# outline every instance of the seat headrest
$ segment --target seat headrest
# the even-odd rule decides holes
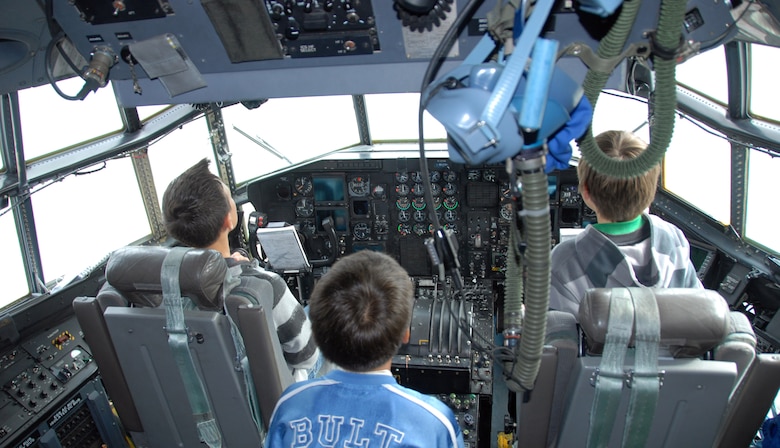
[[[131,303],[147,307],[157,307],[162,303],[161,268],[166,255],[170,252],[170,248],[159,246],[129,246],[118,249],[111,254],[106,267],[106,280],[112,286]],[[223,306],[222,287],[228,269],[225,261],[219,252],[209,249],[192,249],[183,256],[179,278],[181,296],[190,298],[200,310],[221,310]]]
[[[713,348],[727,336],[730,323],[730,311],[726,302],[720,294],[713,290],[680,288],[652,289],[657,302],[660,320],[660,346],[668,349],[673,357],[699,357]],[[603,348],[607,332],[610,302],[613,289],[607,288],[589,289],[579,309],[579,321],[587,340],[588,352],[592,354],[600,354]],[[632,334],[630,346],[634,343]]]

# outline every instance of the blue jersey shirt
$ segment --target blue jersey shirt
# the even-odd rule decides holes
[[[334,370],[323,377],[293,384],[281,396],[272,417],[264,448],[312,448],[317,447],[382,448],[405,447],[413,448],[464,447],[463,435],[452,410],[437,399],[399,385],[388,371],[368,373],[358,373]]]

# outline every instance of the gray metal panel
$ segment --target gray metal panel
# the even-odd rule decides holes
[[[187,395],[177,366],[167,342],[164,309],[138,309],[110,307],[105,313],[106,320],[145,431],[153,447],[189,447],[200,446]],[[194,361],[202,379],[222,434],[223,446],[260,446],[260,438],[250,414],[243,385],[243,376],[233,368],[234,347],[230,334],[230,325],[225,315],[213,312],[185,311],[186,325],[192,335],[202,335],[202,342],[191,341],[190,346]]]
[[[645,447],[708,447],[712,445],[736,379],[736,369],[734,363],[693,359],[674,359],[666,358],[659,360],[659,368],[665,371],[663,384],[649,438]],[[590,383],[591,377],[601,362],[601,357],[582,357],[575,367],[574,380],[569,391],[570,400],[558,442],[559,447],[580,447],[585,446],[590,425],[589,421],[595,389]],[[620,447],[631,390],[624,387],[609,447]],[[633,359],[627,355],[626,365],[633,365]]]
[[[143,432],[143,426],[136,410],[134,401],[118,359],[115,349],[109,336],[109,331],[103,316],[104,309],[109,305],[120,306],[120,304],[108,304],[106,298],[119,297],[115,295],[103,294],[103,304],[93,297],[77,297],[73,302],[73,309],[103,378],[103,382],[114,403],[117,412],[126,430],[134,432]]]
[[[776,396],[780,382],[780,355],[772,353],[763,353],[758,355],[735,390],[727,413],[720,428],[717,443],[717,448],[730,448],[750,445],[756,433],[761,426]]]
[[[275,331],[271,313],[266,313],[266,309],[272,310],[272,306],[262,307],[264,306],[250,307],[243,305],[238,310],[238,318],[242,336],[245,341],[250,368],[255,385],[258,391],[263,390],[257,394],[264,425],[269,426],[272,413],[279,398],[287,387],[293,383],[293,379],[285,360]]]

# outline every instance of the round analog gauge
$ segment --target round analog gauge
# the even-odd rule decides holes
[[[401,197],[397,199],[396,203],[396,207],[400,210],[407,210],[411,205],[411,200],[407,197]]]
[[[415,183],[411,190],[414,195],[417,196],[423,196],[425,192],[425,189],[424,184],[420,183]]]
[[[438,210],[441,208],[443,201],[441,197],[439,196],[433,198],[434,205],[434,209],[437,210]]]
[[[408,195],[410,191],[410,187],[406,184],[399,184],[397,185],[396,186],[396,193],[400,196],[404,196]]]
[[[483,180],[487,182],[495,182],[497,177],[496,178],[496,174],[495,170],[489,169],[488,169],[483,172]]]
[[[316,227],[313,221],[309,220],[303,220],[305,221],[301,221],[299,227],[301,232],[305,234],[306,235],[312,235],[316,233]]]
[[[421,210],[425,208],[426,207],[426,203],[424,198],[418,197],[419,198],[415,198],[412,202],[412,207],[416,210]]]
[[[359,222],[354,225],[353,230],[353,237],[357,240],[365,240],[369,239],[370,235],[370,227],[368,223],[364,222]]]
[[[302,176],[304,177],[299,177],[295,179],[295,190],[301,195],[310,195],[313,189],[313,185],[311,179],[308,177]]]
[[[469,170],[467,173],[467,179],[470,181],[477,181],[481,180],[481,172],[478,170]]]
[[[449,170],[445,170],[442,175],[443,179],[447,182],[455,182],[457,179],[457,175],[456,171]]]
[[[361,176],[356,176],[351,178],[348,184],[349,191],[351,196],[356,197],[364,197],[368,195],[370,191],[370,187],[368,178]]]
[[[306,198],[301,198],[296,204],[295,211],[297,216],[302,217],[309,217],[313,215],[314,209],[314,204],[310,199]]]
[[[501,218],[508,221],[512,219],[512,215],[513,211],[512,203],[508,202],[504,204],[500,207],[499,213]]]
[[[458,207],[458,202],[456,198],[454,197],[448,197],[444,199],[444,207],[448,210],[453,210]]]
[[[458,229],[457,223],[453,222],[451,223],[445,223],[443,227],[446,229],[451,230],[454,232],[457,232],[457,227]]]
[[[416,235],[421,236],[423,236],[430,233],[430,226],[425,224],[426,223],[416,223],[413,227],[413,231]]]
[[[502,197],[506,198],[510,198],[512,197],[512,193],[511,186],[509,182],[505,182],[501,187],[501,193]]]
[[[409,179],[409,175],[407,171],[401,171],[395,173],[395,180],[399,183],[406,183]]]
[[[414,220],[417,222],[422,222],[426,221],[427,217],[425,212],[422,210],[415,210],[414,215]]]
[[[418,183],[422,183],[423,181],[423,179],[421,171],[416,171],[411,174],[411,178],[413,182]]]
[[[374,198],[380,199],[384,199],[386,195],[385,188],[383,185],[377,185],[375,186],[374,186],[371,193]]]
[[[398,218],[399,222],[407,222],[409,221],[411,217],[411,213],[407,210],[400,210],[398,213]]]
[[[444,214],[444,220],[451,223],[457,221],[458,217],[457,213],[453,210],[446,210]]]
[[[442,190],[446,196],[454,196],[457,192],[457,187],[454,183],[448,182],[443,186]]]
[[[435,197],[440,195],[442,191],[442,187],[438,184],[437,183],[433,183],[432,185],[431,183],[431,194]]]
[[[410,224],[406,223],[402,223],[397,226],[398,233],[402,236],[406,236],[410,234],[411,232],[411,228]]]
[[[432,170],[429,174],[431,182],[437,182],[442,179],[441,178],[442,176],[440,171]]]

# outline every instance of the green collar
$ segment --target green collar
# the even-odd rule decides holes
[[[639,230],[643,225],[643,218],[641,214],[632,220],[623,222],[607,223],[600,223],[592,224],[595,228],[603,233],[611,235],[624,235]]]

